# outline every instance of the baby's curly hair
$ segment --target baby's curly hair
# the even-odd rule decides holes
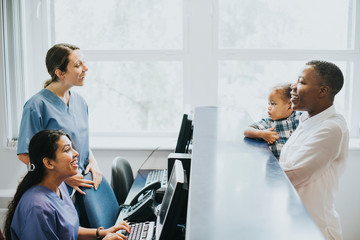
[[[271,92],[275,91],[279,93],[280,93],[281,97],[284,101],[289,101],[291,97],[291,84],[289,83],[282,83],[275,86],[271,89]]]

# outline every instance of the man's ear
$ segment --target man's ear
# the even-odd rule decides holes
[[[46,157],[42,159],[44,160],[43,161],[45,168],[46,168],[50,170],[54,169],[53,160],[50,159]]]
[[[330,92],[330,88],[327,86],[321,86],[320,89],[319,96],[322,97],[323,97],[329,94]]]

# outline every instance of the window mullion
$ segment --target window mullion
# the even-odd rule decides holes
[[[278,60],[285,61],[293,61],[313,59],[326,59],[330,61],[350,61],[354,60],[358,57],[358,53],[353,50],[311,50],[303,49],[305,50],[282,49],[277,50],[273,49],[231,49],[233,50],[225,49],[227,50],[221,49],[223,50],[219,50],[219,58],[225,60],[270,60],[274,61]]]
[[[191,104],[193,107],[203,105],[217,105],[217,62],[215,53],[213,49],[213,28],[212,24],[213,20],[212,16],[213,12],[213,2],[206,0],[190,0],[188,1],[184,1],[184,11],[186,19],[186,24],[184,32],[185,53],[184,60],[184,104]]]
[[[82,51],[86,57],[86,61],[183,61],[183,50],[87,50],[82,49]]]
[[[354,45],[355,50],[356,58],[354,62],[353,69],[353,80],[351,86],[351,93],[350,102],[353,103],[350,108],[351,116],[351,121],[349,126],[351,137],[360,138],[360,112],[357,103],[360,103],[360,97],[358,93],[360,92],[360,68],[358,67],[360,63],[360,41],[359,43],[360,37],[360,1],[356,0],[355,5],[356,10],[355,15],[355,22],[354,20],[355,28],[355,36],[354,40],[355,46]]]

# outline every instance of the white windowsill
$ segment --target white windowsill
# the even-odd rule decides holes
[[[115,136],[107,137],[96,137],[92,136],[90,139],[90,145],[92,149],[99,150],[154,150],[158,148],[158,150],[168,150],[173,151],[175,148],[177,139],[173,137],[113,137]],[[349,142],[349,150],[360,150],[360,138],[351,138]]]
[[[173,151],[175,148],[177,139],[173,137],[116,137],[112,136],[108,137],[96,137],[92,136],[94,137],[90,137],[90,145],[92,149],[99,150],[156,150],[154,149],[163,150],[169,150]]]

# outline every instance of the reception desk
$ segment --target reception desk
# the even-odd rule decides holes
[[[277,160],[272,154],[266,143],[243,137],[243,131],[252,121],[245,112],[213,107],[200,107],[195,109],[194,120],[194,129],[191,168],[190,185],[188,204],[186,235],[186,240],[231,239],[244,239],[248,240],[259,239],[282,239],[287,240],[324,239],[323,235],[308,213],[291,183],[280,167]]]

